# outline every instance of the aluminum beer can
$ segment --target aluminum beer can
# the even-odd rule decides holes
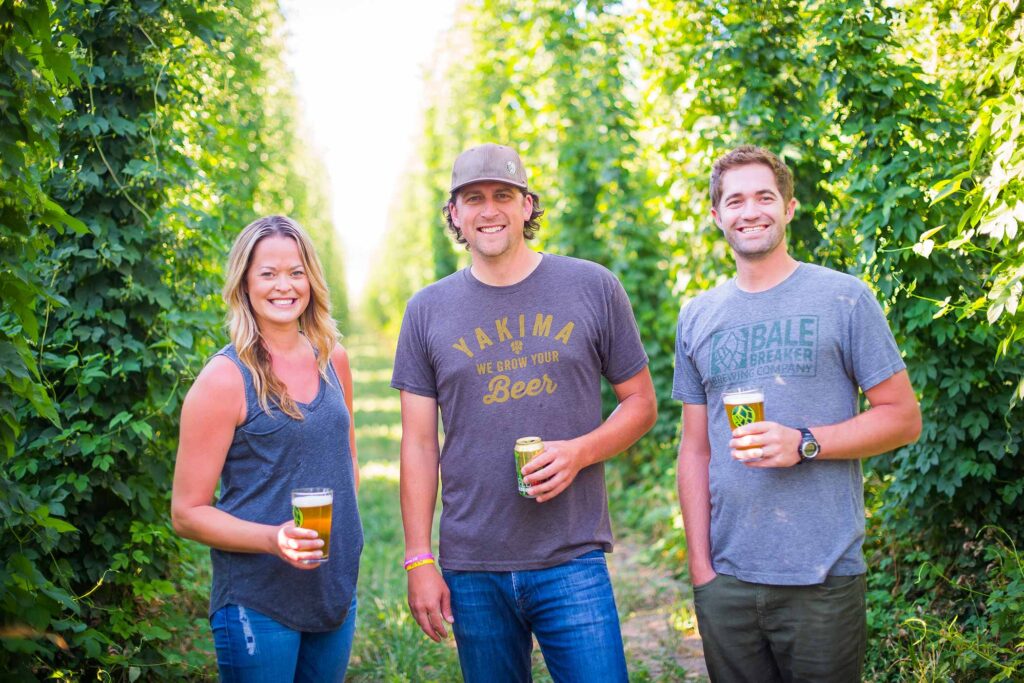
[[[540,437],[532,436],[519,438],[516,441],[514,452],[516,465],[516,474],[518,485],[519,494],[524,497],[531,498],[535,497],[528,494],[529,485],[523,481],[522,468],[534,457],[540,454],[544,451],[544,446]]]

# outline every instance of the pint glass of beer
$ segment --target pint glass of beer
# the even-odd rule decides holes
[[[726,413],[732,430],[741,426],[764,420],[764,391],[759,388],[738,388],[726,391],[723,395],[723,401]],[[757,458],[742,458],[746,460],[761,460]]]
[[[293,515],[295,526],[316,531],[324,543],[322,548],[323,558],[305,561],[309,563],[326,562],[329,556],[332,516],[333,496],[333,490],[329,488],[314,487],[294,489],[291,493]]]

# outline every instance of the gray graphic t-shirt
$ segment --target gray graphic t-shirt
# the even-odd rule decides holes
[[[440,460],[442,506],[439,562],[445,569],[503,571],[552,567],[594,549],[611,550],[612,541],[602,463],[581,470],[570,487],[554,499],[541,504],[518,495],[514,449],[516,438],[536,435],[547,441],[575,438],[598,427],[602,423],[601,376],[616,385],[640,372],[648,362],[626,294],[614,275],[595,263],[545,253],[539,266],[522,282],[506,287],[493,287],[477,281],[466,268],[418,292],[408,303],[397,348],[391,387],[438,400],[445,433]]]
[[[808,585],[822,582],[827,575],[853,575],[866,571],[861,549],[864,537],[864,506],[860,460],[820,460],[788,468],[750,469],[729,456],[730,429],[721,394],[729,388],[760,387],[765,393],[765,419],[795,428],[835,424],[858,414],[858,389],[868,390],[905,367],[880,306],[867,286],[855,277],[803,262],[789,278],[770,290],[757,293],[742,292],[734,280],[701,295],[683,307],[679,317],[673,397],[686,403],[707,405],[711,457],[709,475],[711,498],[711,551],[714,570],[750,582],[789,585]]]

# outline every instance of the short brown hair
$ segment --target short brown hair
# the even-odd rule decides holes
[[[539,227],[539,219],[544,213],[544,209],[540,205],[540,199],[536,192],[524,191],[510,185],[523,194],[531,196],[533,200],[533,207],[531,215],[524,223],[524,236],[527,241],[534,238]],[[463,245],[468,249],[468,244],[459,227],[455,225],[451,217],[451,205],[455,204],[461,188],[450,194],[449,198],[442,207],[442,214],[456,242]]]
[[[712,207],[717,208],[722,198],[722,179],[726,172],[738,167],[753,164],[761,164],[770,168],[774,174],[778,188],[786,204],[794,197],[794,183],[791,171],[779,157],[770,151],[754,145],[740,145],[717,159],[713,164],[710,181],[710,195]]]

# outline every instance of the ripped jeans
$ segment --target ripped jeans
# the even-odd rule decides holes
[[[305,632],[293,630],[254,610],[236,605],[227,605],[214,613],[210,620],[213,633],[220,679],[225,683],[327,682],[344,680],[352,645],[356,619],[356,599],[353,598],[346,620],[335,630],[324,632]]]

